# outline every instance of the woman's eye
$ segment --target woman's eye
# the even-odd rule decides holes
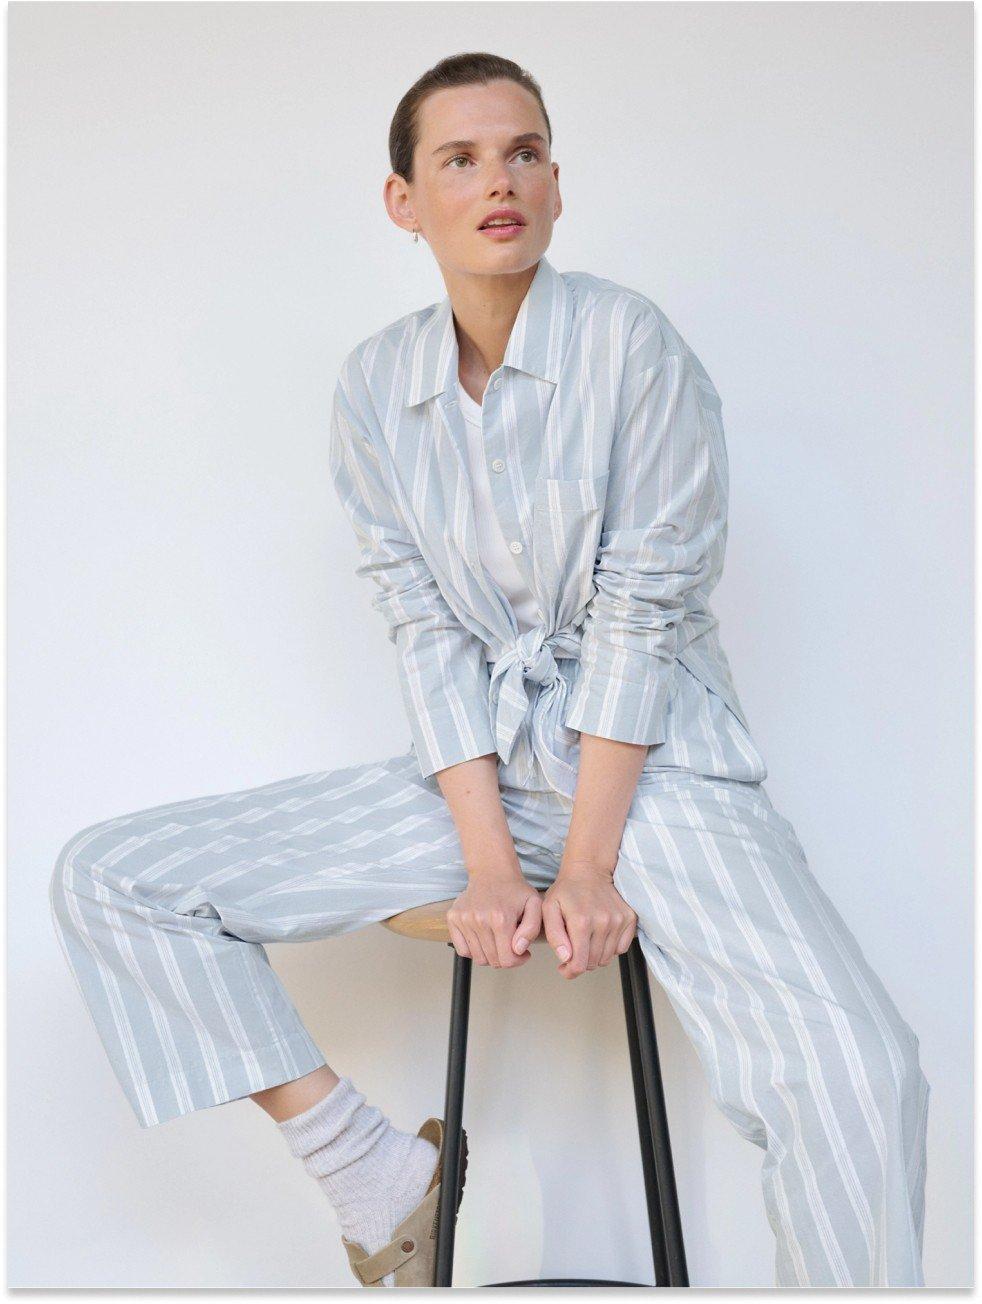
[[[538,152],[533,148],[528,147],[519,151],[517,156],[526,155],[530,156],[532,160],[536,161],[540,158]],[[462,160],[466,163],[468,156],[462,155],[456,155],[448,160],[447,166],[450,167],[458,161]],[[462,169],[453,169],[457,171]]]

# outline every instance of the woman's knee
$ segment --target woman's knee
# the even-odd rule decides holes
[[[887,1114],[896,1108],[903,1109],[905,1103],[912,1098],[919,1098],[927,1083],[920,1062],[919,1040],[905,1020],[898,1015],[893,1019],[885,1021],[864,1020],[858,1042],[859,1058],[873,1097]]]
[[[49,883],[49,899],[53,911],[64,923],[70,920],[69,904],[73,898],[92,895],[96,861],[106,868],[100,870],[100,880],[114,860],[114,850],[125,836],[117,821],[110,819],[80,829],[65,842],[56,856]]]

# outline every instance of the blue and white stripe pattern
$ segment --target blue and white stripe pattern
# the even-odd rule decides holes
[[[776,1239],[776,1286],[921,1286],[929,1086],[919,1064],[919,1044],[811,871],[792,827],[772,806],[762,784],[668,767],[644,773],[628,815],[613,885],[637,914],[639,945],[698,1053],[716,1103],[741,1134],[763,1150],[763,1199]],[[141,1127],[149,1127],[299,1077],[325,1062],[267,957],[263,943],[309,941],[343,934],[410,907],[457,896],[468,883],[456,830],[436,778],[422,778],[412,751],[383,761],[299,776],[247,790],[178,801],[100,822],[75,834],[60,851],[50,885],[57,935],[116,1077]],[[573,803],[553,789],[536,761],[527,787],[501,786],[503,804],[525,878],[540,890],[555,881]]]
[[[457,762],[493,752],[530,774],[533,751],[558,792],[573,795],[580,732],[654,746],[667,742],[667,714],[682,665],[727,704],[737,745],[753,749],[708,599],[722,573],[727,525],[728,469],[719,395],[698,358],[656,305],[637,292],[588,273],[559,274],[543,256],[520,308],[500,367],[490,376],[483,407],[492,493],[505,537],[543,615],[540,626],[521,635],[511,606],[479,557],[464,420],[456,397],[458,349],[450,298],[392,323],[355,347],[344,360],[334,397],[331,442],[332,477],[361,547],[360,573],[375,581],[374,603],[389,624],[416,755],[424,778]],[[572,681],[556,669],[563,658],[579,663]]]
[[[762,1194],[776,1242],[777,1287],[921,1287],[929,1085],[920,1065],[918,1041],[809,867],[793,826],[776,811],[762,783],[767,768],[746,727],[706,599],[722,567],[726,476],[718,398],[699,364],[661,314],[640,296],[580,273],[560,277],[542,260],[485,403],[489,455],[507,466],[492,482],[503,526],[535,588],[543,623],[519,638],[513,611],[476,556],[461,423],[450,398],[456,353],[446,303],[380,332],[347,359],[335,403],[331,466],[394,644],[413,737],[409,751],[388,759],[135,811],[79,830],[60,850],[49,887],[55,930],[113,1072],[142,1128],[300,1077],[326,1062],[270,964],[263,944],[334,937],[417,905],[456,897],[468,882],[458,836],[434,772],[467,757],[498,752],[501,798],[524,876],[539,889],[556,879],[570,818],[580,730],[649,745],[614,870],[614,887],[638,915],[638,943],[694,1046],[719,1109],[763,1153]]]

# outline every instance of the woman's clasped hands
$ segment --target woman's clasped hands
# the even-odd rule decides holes
[[[559,973],[567,979],[608,964],[614,956],[626,953],[636,933],[637,915],[614,888],[611,873],[596,865],[572,864],[563,867],[547,891],[542,895],[518,872],[497,875],[475,875],[447,911],[447,926],[456,952],[480,965],[502,968],[518,967],[530,958],[530,947],[544,927],[546,938],[559,960]]]

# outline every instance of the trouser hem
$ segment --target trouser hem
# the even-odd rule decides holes
[[[305,1031],[286,1036],[259,1048],[251,1047],[237,1058],[221,1064],[221,1074],[209,1073],[203,1064],[183,1069],[179,1085],[169,1075],[149,1080],[148,1084],[154,1105],[130,1099],[140,1127],[146,1129],[188,1114],[247,1097],[256,1092],[292,1081],[325,1065],[326,1059]]]

